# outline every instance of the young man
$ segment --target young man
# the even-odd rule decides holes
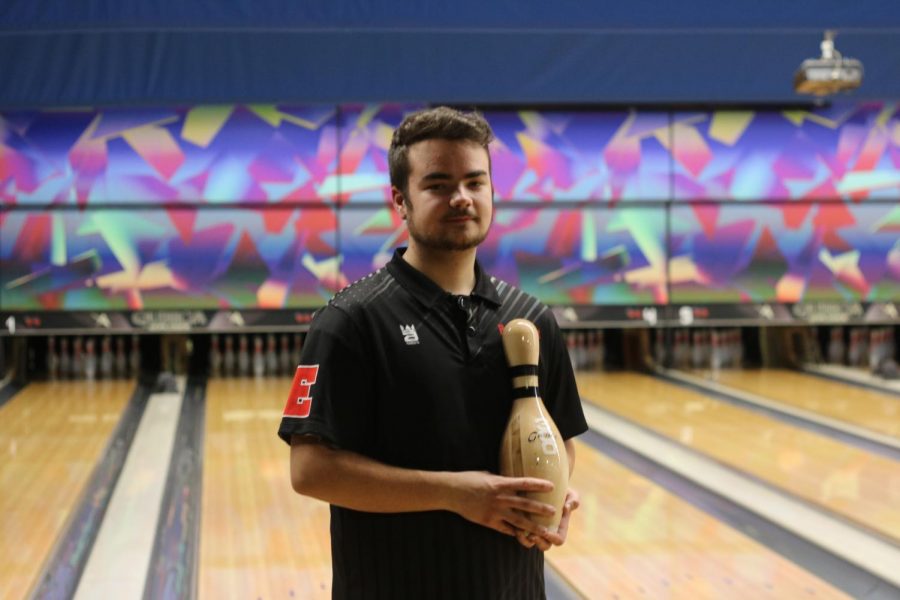
[[[540,332],[540,392],[565,441],[572,470],[575,454],[571,438],[587,430],[565,345],[552,315],[542,303],[506,283],[487,276],[476,261],[476,248],[485,238],[492,220],[493,196],[488,145],[493,136],[484,118],[441,107],[409,115],[394,133],[389,155],[393,206],[408,224],[409,248],[398,250],[386,267],[345,288],[314,318],[278,435],[291,443],[291,480],[296,492],[330,502],[334,598],[543,598],[543,551],[565,542],[570,512],[578,506],[578,494],[569,489],[558,534],[550,533],[527,516],[553,513],[553,507],[519,496],[520,492],[550,490],[553,484],[539,479],[501,477],[498,473],[500,443],[512,404],[511,384],[500,337],[500,325],[520,316],[534,321]]]

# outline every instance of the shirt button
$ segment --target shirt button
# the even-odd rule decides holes
[[[471,325],[467,327],[467,333],[469,337],[474,337],[476,334],[476,328]]]
[[[463,296],[458,296],[458,305],[460,309],[465,310],[467,309],[467,301],[465,297]]]

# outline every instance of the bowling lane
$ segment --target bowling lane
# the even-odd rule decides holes
[[[54,543],[62,532],[110,438],[135,387],[134,381],[68,381],[31,384],[0,409],[0,491],[0,595],[4,598],[23,598],[35,582]]]
[[[634,473],[585,444],[576,442],[576,467],[571,485],[581,493],[581,506],[574,514],[566,544],[547,553],[547,561],[586,597],[621,598],[754,598],[770,597],[793,598],[845,598],[841,591],[724,523],[720,522],[649,480]]]
[[[287,447],[274,436],[291,379],[211,379],[207,389],[206,431],[204,445],[204,481],[199,578],[199,598],[244,597],[329,598],[331,578],[328,505],[293,494],[289,484]],[[664,595],[674,598],[718,597],[763,597],[781,592],[784,597],[845,598],[841,592],[818,578],[581,443],[573,485],[582,493],[582,503],[567,544],[548,553],[551,564],[586,597],[594,597],[598,589],[624,597],[640,596],[639,589],[647,590],[648,597]]]
[[[649,376],[630,373],[579,373],[578,378],[579,391],[585,400],[659,433],[740,471],[745,472],[803,499],[820,506],[896,541],[900,541],[900,462],[847,445],[826,436],[804,430],[770,417],[720,401]]]
[[[790,370],[776,369],[742,370],[736,369],[727,369],[718,371],[714,379],[718,383],[771,399],[781,403],[856,425],[869,430],[900,438],[900,399],[871,390]]]
[[[288,446],[277,438],[276,433],[291,380],[287,378],[233,379],[210,379],[207,389],[206,424],[204,443],[200,554],[198,582],[200,598],[331,598],[331,575],[328,504],[296,495],[290,486]]]

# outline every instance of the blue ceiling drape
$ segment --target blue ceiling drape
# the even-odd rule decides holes
[[[792,92],[792,74],[803,59],[816,56],[824,28],[838,29],[837,49],[865,63],[864,85],[851,96],[856,99],[900,99],[900,1],[880,0],[856,3],[834,0],[801,1],[745,0],[741,2],[632,0],[628,2],[461,0],[451,3],[387,0],[310,0],[233,0],[229,2],[162,0],[150,3],[134,0],[5,0],[0,7],[0,108],[52,106],[172,104],[230,102],[444,102],[466,104],[543,104],[790,103],[810,101]]]

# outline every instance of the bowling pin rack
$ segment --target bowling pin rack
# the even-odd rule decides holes
[[[574,370],[651,369],[660,366],[682,368],[727,368],[745,366],[793,366],[828,363],[876,369],[895,360],[899,303],[818,303],[798,304],[723,304],[604,306],[593,305],[553,306],[552,311],[565,335]],[[302,341],[316,309],[287,310],[225,310],[0,312],[0,380],[12,373],[19,380],[38,378],[102,379],[163,372],[186,373],[218,377],[284,375],[298,363]]]

